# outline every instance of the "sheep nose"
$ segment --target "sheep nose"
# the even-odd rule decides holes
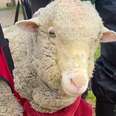
[[[88,80],[87,76],[82,74],[82,75],[77,74],[73,73],[74,74],[68,74],[64,73],[62,79],[62,86],[65,93],[69,95],[73,96],[77,95],[75,96],[80,95],[86,90],[86,89],[88,85]]]

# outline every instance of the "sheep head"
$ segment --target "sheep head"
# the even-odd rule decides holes
[[[94,54],[99,43],[103,32],[103,26],[102,21],[98,14],[94,8],[91,4],[92,3],[81,2],[78,0],[72,0],[71,2],[67,0],[59,0],[55,1],[50,4],[45,8],[40,9],[32,19],[18,22],[17,25],[22,29],[26,30],[31,33],[35,32],[38,33],[42,32],[46,35],[45,38],[38,36],[37,39],[44,42],[40,42],[38,46],[39,46],[38,51],[40,51],[45,44],[53,45],[55,49],[55,54],[51,57],[53,58],[55,63],[54,68],[50,69],[52,70],[50,74],[50,76],[48,76],[50,71],[49,70],[53,65],[50,67],[48,67],[48,72],[45,71],[45,66],[43,66],[46,61],[43,56],[45,55],[41,55],[41,61],[43,60],[43,63],[40,63],[39,66],[44,71],[40,72],[43,74],[40,77],[43,82],[46,83],[49,88],[57,93],[60,97],[60,99],[67,98],[65,97],[70,98],[69,102],[64,102],[67,104],[63,104],[55,109],[55,105],[53,110],[53,106],[52,108],[53,111],[60,109],[69,105],[73,103],[77,97],[81,95],[87,88],[89,79],[91,77],[94,65]],[[46,57],[51,55],[47,54]],[[48,62],[49,65],[49,59],[47,62]],[[39,61],[40,59],[38,59],[38,63]],[[46,51],[48,50],[47,48]]]

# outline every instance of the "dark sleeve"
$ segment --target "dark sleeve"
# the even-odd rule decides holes
[[[113,51],[116,51],[116,42],[108,42],[106,43],[101,43],[101,54],[100,58],[96,61],[95,69],[93,74],[92,83],[92,87],[94,95],[96,96],[98,101],[103,102],[116,103],[116,52]]]
[[[106,102],[111,103],[116,103],[116,78],[115,71],[116,73],[116,68],[112,66],[101,56],[97,61],[95,67],[94,74],[93,72],[93,77],[91,81],[93,82],[91,82],[92,84],[92,88],[93,92],[96,97],[98,101],[108,103]]]
[[[30,0],[33,12],[37,11],[38,9],[44,7],[50,3],[50,2],[54,0]]]
[[[110,29],[115,30],[116,32],[116,0],[96,0],[95,3],[96,8],[98,11],[104,22],[104,25]]]

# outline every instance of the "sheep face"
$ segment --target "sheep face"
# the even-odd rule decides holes
[[[91,76],[93,68],[94,60],[94,54],[99,42],[100,37],[102,33],[102,22],[99,16],[94,8],[89,4],[87,4],[79,2],[78,4],[74,3],[62,3],[62,2],[57,5],[55,5],[54,11],[55,13],[52,12],[52,19],[45,21],[46,22],[42,21],[39,22],[41,14],[41,12],[39,16],[35,17],[30,20],[24,21],[19,22],[18,25],[24,29],[29,31],[30,32],[36,32],[37,34],[38,45],[36,49],[38,48],[38,59],[36,63],[39,62],[38,65],[39,69],[37,69],[41,76],[40,75],[41,80],[47,84],[51,90],[55,90],[60,91],[59,93],[61,97],[60,98],[64,96],[72,96],[75,98],[81,95],[86,89],[88,85],[89,77]],[[36,54],[37,56],[37,51]]]

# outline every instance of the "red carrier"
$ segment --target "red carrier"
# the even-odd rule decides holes
[[[19,102],[22,106],[24,110],[23,116],[92,116],[92,110],[91,106],[82,99],[80,98],[82,97],[77,98],[77,99],[74,104],[71,105],[66,108],[65,108],[54,113],[41,113],[34,110],[31,106],[31,105],[27,99],[23,98],[15,91],[13,78],[12,71],[14,67],[12,58],[10,52],[8,44],[8,40],[6,38],[5,40],[3,36],[0,36],[0,79],[1,79],[5,81],[6,81],[11,88],[13,93],[17,100],[17,102]]]

